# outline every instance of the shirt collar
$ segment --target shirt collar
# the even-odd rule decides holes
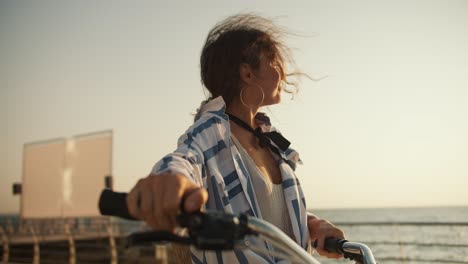
[[[195,120],[197,120],[203,115],[209,114],[213,114],[219,116],[225,120],[229,120],[229,116],[225,113],[226,107],[225,102],[221,95],[217,97],[212,99],[206,100],[202,102],[198,110],[196,115]],[[258,112],[255,117],[255,120],[261,128],[263,132],[277,131],[277,129],[271,125],[270,118],[266,114],[262,112]],[[295,166],[297,163],[302,164],[301,160],[298,153],[293,149],[289,149],[286,153],[281,153],[282,157],[287,160],[291,160]]]
[[[226,120],[228,120],[228,116],[225,112],[226,106],[225,102],[221,95],[217,97],[212,99],[203,101],[197,111],[197,115],[195,120],[199,119],[203,114],[209,113],[221,116]],[[262,112],[258,112],[255,117],[255,122],[261,127],[263,132],[270,132],[272,129],[270,118],[266,114]]]

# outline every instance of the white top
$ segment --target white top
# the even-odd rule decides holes
[[[232,141],[238,149],[251,177],[254,190],[257,197],[257,201],[260,208],[261,215],[263,219],[273,224],[279,228],[293,239],[293,233],[283,192],[282,184],[275,184],[268,178],[264,176],[253,160],[240,143],[233,135],[231,135]]]

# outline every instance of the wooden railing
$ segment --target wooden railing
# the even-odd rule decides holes
[[[0,221],[0,257],[1,263],[97,263],[180,263],[180,252],[188,249],[172,244],[136,248],[127,250],[125,246],[125,236],[131,232],[142,230],[146,228],[142,222],[123,221],[113,218],[104,217],[100,218],[76,219],[45,219],[21,221],[15,224],[14,221]],[[468,222],[439,222],[435,223],[419,222],[335,222],[335,224],[343,228],[347,234],[349,239],[367,244],[373,250],[375,258],[381,263],[463,263],[468,264]],[[430,237],[431,232],[439,232],[442,237],[447,239],[434,239]],[[323,263],[337,263],[328,261],[323,259]],[[373,236],[359,236],[365,233]],[[344,260],[343,263],[350,263]]]

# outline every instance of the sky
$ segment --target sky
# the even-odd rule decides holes
[[[139,178],[147,176],[153,166],[161,157],[175,148],[177,139],[191,124],[194,112],[205,96],[199,75],[199,56],[206,35],[213,25],[227,16],[243,12],[253,12],[274,19],[292,33],[286,40],[300,69],[319,81],[303,79],[300,91],[292,100],[286,93],[281,104],[264,109],[273,122],[299,152],[304,163],[297,171],[310,208],[359,208],[430,206],[468,206],[468,33],[468,1],[443,0],[414,1],[187,1],[56,1],[0,1],[0,213],[18,213],[20,200],[11,194],[11,183],[21,181],[23,147],[25,143],[106,130],[113,130],[113,174],[116,191],[129,191]]]

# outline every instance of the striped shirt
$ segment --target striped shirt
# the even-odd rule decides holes
[[[234,214],[245,213],[252,216],[262,218],[257,199],[253,189],[253,184],[245,163],[236,147],[230,141],[231,136],[229,118],[225,112],[226,106],[221,96],[209,101],[202,106],[194,123],[179,139],[177,149],[164,157],[153,167],[152,174],[158,174],[166,172],[182,174],[208,190],[207,210],[216,210]],[[272,153],[278,162],[282,177],[282,187],[285,201],[289,214],[294,240],[307,251],[309,246],[309,237],[307,225],[306,204],[302,189],[294,172],[296,166],[300,161],[298,153],[291,148],[283,152],[278,148],[279,154]],[[282,263],[286,262],[272,256],[259,254],[250,250],[216,251],[203,251],[192,248],[192,263]],[[271,125],[268,118],[262,112],[256,116],[257,121],[264,132],[275,130]],[[248,237],[249,242],[271,250],[273,246],[255,237]]]
[[[293,234],[289,217],[289,213],[287,209],[284,197],[282,185],[273,183],[272,180],[263,175],[263,174],[242,145],[235,136],[232,136],[231,141],[237,148],[247,168],[257,200],[262,218],[279,228],[290,237],[293,238]]]

